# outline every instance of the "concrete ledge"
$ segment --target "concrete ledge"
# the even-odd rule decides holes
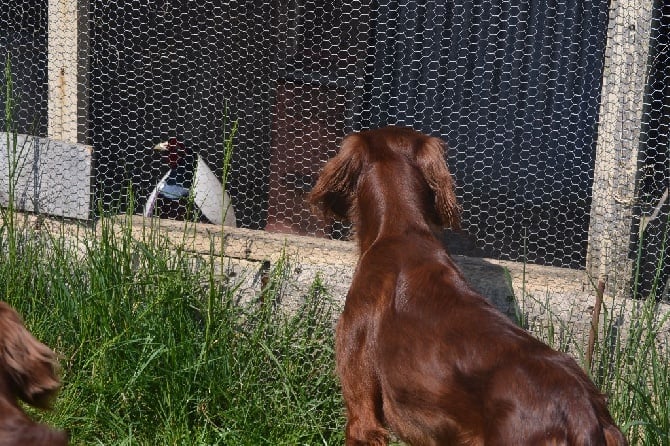
[[[282,303],[294,308],[307,292],[317,276],[331,293],[337,305],[343,305],[358,257],[354,242],[330,240],[213,225],[189,223],[138,216],[117,216],[92,226],[76,221],[64,222],[25,214],[20,218],[28,225],[64,235],[77,243],[81,236],[99,235],[102,225],[108,223],[116,233],[130,230],[131,236],[138,241],[163,240],[176,248],[183,249],[197,256],[221,256],[221,274],[238,281],[242,300],[257,296],[263,286],[263,276],[276,261],[288,259],[288,276],[282,294],[286,300]],[[530,326],[544,326],[550,324],[559,331],[564,331],[583,341],[588,335],[596,293],[595,286],[591,285],[584,271],[506,261],[460,256],[453,257],[473,286],[503,312],[514,318],[523,317]],[[641,302],[605,294],[603,302],[606,310],[600,318],[616,319],[615,324],[619,327],[627,327]],[[659,319],[670,312],[670,306],[658,303],[657,312]],[[663,333],[670,334],[670,321],[664,321]]]
[[[168,240],[171,245],[201,255],[224,256],[228,258],[255,263],[269,262],[274,263],[284,256],[305,267],[329,271],[327,278],[336,284],[336,297],[344,298],[359,255],[354,242],[333,240],[213,225],[134,216],[116,216],[109,221],[116,232],[126,231],[129,226],[134,239],[147,241],[154,237]],[[507,313],[516,313],[515,299],[532,294],[542,296],[555,295],[562,299],[577,296],[586,297],[586,301],[593,301],[588,297],[594,294],[593,290],[585,289],[583,271],[464,256],[453,257],[475,288],[488,298],[497,306]],[[63,231],[70,236],[81,234],[83,230],[94,231],[98,236],[103,222],[98,222],[93,229],[76,222],[64,222],[53,220],[43,220],[40,224],[49,226],[52,231]],[[36,216],[27,216],[28,221],[37,220]],[[335,270],[341,276],[333,278]],[[557,303],[552,296],[551,303]]]

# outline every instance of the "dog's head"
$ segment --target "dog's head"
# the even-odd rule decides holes
[[[57,373],[57,357],[51,349],[37,340],[24,326],[22,320],[16,311],[6,303],[0,301],[0,380],[5,381],[0,383],[5,390],[12,392],[14,396],[37,408],[49,408],[52,400],[60,387],[60,383]]]
[[[316,184],[310,193],[308,200],[317,211],[325,217],[332,217],[342,220],[350,219],[350,213],[354,207],[359,179],[374,162],[390,158],[401,159],[418,170],[433,196],[431,213],[436,216],[435,224],[454,229],[460,228],[460,208],[454,191],[455,185],[445,161],[446,146],[443,141],[408,128],[394,126],[350,134],[343,141],[339,153],[324,166]],[[399,176],[397,181],[404,181]]]

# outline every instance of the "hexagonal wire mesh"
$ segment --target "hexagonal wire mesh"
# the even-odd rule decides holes
[[[303,200],[322,164],[335,153],[344,133],[387,124],[403,124],[443,138],[449,145],[448,159],[463,207],[464,232],[452,247],[454,252],[574,268],[586,267],[590,223],[603,216],[591,199],[603,186],[610,201],[620,199],[596,180],[598,165],[618,160],[597,159],[599,135],[608,100],[608,32],[618,24],[608,13],[608,1],[554,0],[445,1],[403,0],[320,2],[313,0],[251,1],[172,0],[111,2],[106,0],[11,0],[0,16],[0,49],[11,56],[15,89],[21,102],[14,117],[20,133],[59,137],[51,128],[76,119],[74,136],[69,140],[93,146],[93,212],[127,209],[130,185],[138,212],[142,212],[160,180],[183,186],[149,210],[171,217],[183,216],[186,200],[178,197],[193,186],[193,173],[207,170],[220,181],[223,169],[225,129],[238,122],[227,188],[238,226],[322,237],[346,237],[348,227],[321,222],[310,213]],[[656,1],[648,16],[622,18],[634,39],[639,37],[645,75],[637,104],[639,143],[635,148],[633,196],[622,199],[632,207],[632,218],[626,221],[631,247],[624,255],[632,261],[641,253],[645,287],[650,288],[660,264],[660,284],[667,283],[669,263],[661,248],[668,229],[669,51],[670,11],[668,1]],[[77,91],[76,116],[72,118],[48,104],[63,88]],[[174,136],[184,143],[168,145],[168,155],[152,148]],[[636,81],[623,77],[620,88],[637,92]],[[649,25],[648,36],[634,27],[637,19]],[[76,24],[72,35],[58,35],[70,23]],[[72,64],[59,65],[68,51],[73,53]],[[638,140],[621,131],[619,140]]]

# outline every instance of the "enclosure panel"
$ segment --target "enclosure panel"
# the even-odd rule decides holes
[[[633,213],[635,217],[631,233],[631,244],[629,257],[634,265],[637,285],[641,295],[653,294],[670,298],[670,0],[655,0],[650,27],[651,33],[647,68],[648,72],[641,120],[640,143],[636,182],[637,186]]]
[[[134,209],[141,210],[154,186],[169,169],[163,156],[152,148],[158,143],[175,136],[204,159],[210,169],[220,176],[223,170],[224,137],[236,120],[239,124],[228,187],[239,225],[257,229],[264,226],[267,206],[270,130],[270,103],[276,63],[276,31],[272,19],[272,5],[260,1],[224,4],[204,1],[190,3],[187,9],[181,1],[144,2],[138,0],[120,3],[98,0],[91,3],[91,72],[90,141],[97,147],[95,181],[97,195],[106,208],[122,212],[128,208],[128,188],[133,187]]]
[[[17,135],[0,132],[0,206],[7,207],[12,200],[14,210],[45,214],[85,220],[89,218],[91,206],[90,195],[91,162],[92,158],[91,147],[87,146],[28,135]]]
[[[47,0],[3,0],[3,5],[0,9],[0,58],[4,72],[11,73],[11,76],[15,106],[11,112],[11,120],[6,120],[7,79],[6,74],[0,75],[0,111],[1,132],[7,130],[9,126],[20,133],[42,136],[46,136],[48,116],[47,103],[48,90],[47,43]]]
[[[265,229],[274,232],[301,234],[332,234],[328,223],[316,217],[312,212],[306,198],[316,178],[316,174],[321,166],[324,153],[336,154],[337,150],[335,142],[343,132],[344,104],[338,104],[338,99],[344,96],[342,91],[326,86],[285,82],[278,85],[273,127],[273,140],[270,158],[270,162],[268,222]]]
[[[559,2],[535,1],[380,2],[375,30],[374,62],[369,83],[369,108],[361,114],[361,126],[376,126],[391,122],[412,126],[443,137],[449,146],[448,160],[456,177],[458,194],[463,204],[464,227],[482,255],[581,268],[585,256],[607,16],[607,2]]]

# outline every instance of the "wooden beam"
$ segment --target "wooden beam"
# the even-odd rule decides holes
[[[88,72],[89,68],[88,15],[88,0],[49,0],[48,7],[48,81],[49,85],[48,104],[48,137],[72,143],[85,143],[88,112]]]
[[[638,156],[642,123],[643,101],[648,72],[648,59],[653,2],[648,0],[612,0],[610,6],[597,141],[587,256],[587,273],[596,281],[605,280],[613,291],[627,290],[631,275],[632,263],[629,256],[638,164]]]

